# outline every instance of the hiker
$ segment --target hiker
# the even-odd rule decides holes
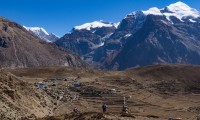
[[[107,108],[107,106],[104,102],[102,106],[103,113],[106,112]]]
[[[124,105],[123,104],[122,113],[124,114],[128,114],[128,107]]]
[[[78,113],[78,111],[77,107],[73,107],[75,108],[73,109],[74,113]]]

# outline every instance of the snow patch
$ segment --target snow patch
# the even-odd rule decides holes
[[[126,34],[124,37],[128,38],[129,37],[133,34]]]
[[[191,19],[188,20],[191,22],[197,22]]]
[[[167,25],[169,24],[166,22],[167,21],[161,20],[161,22]]]
[[[90,48],[92,49],[96,49],[102,46],[104,46],[104,44],[106,43],[102,42],[99,44],[95,45]]]
[[[111,33],[107,35],[102,38],[103,39],[105,40],[106,39],[110,38],[111,35],[113,35],[113,33]]]

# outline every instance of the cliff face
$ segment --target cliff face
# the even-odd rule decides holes
[[[171,24],[165,17],[161,16],[148,15],[142,27],[136,32],[132,35],[126,39],[127,42],[116,56],[112,61],[107,67],[107,68],[111,69],[116,68],[121,70],[132,67],[149,65],[152,64],[162,63],[183,64],[200,64],[200,40],[199,42],[200,37],[199,35],[200,29],[199,22],[186,22],[178,21]],[[197,21],[200,19],[196,19]]]

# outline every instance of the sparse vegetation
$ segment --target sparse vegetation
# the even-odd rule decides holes
[[[4,109],[14,111],[21,111],[16,114],[19,118],[25,115],[25,113],[30,115],[25,117],[28,118],[34,115],[42,120],[54,120],[75,119],[79,120],[86,119],[101,119],[105,120],[118,119],[124,120],[125,119],[136,119],[143,120],[147,119],[152,120],[165,120],[170,117],[181,117],[190,120],[190,118],[195,117],[199,112],[199,104],[198,79],[200,79],[200,73],[199,75],[200,68],[199,66],[177,65],[156,65],[142,68],[133,69],[125,71],[101,71],[89,69],[78,69],[62,67],[33,68],[5,70],[0,74],[1,78],[1,84],[3,84],[0,88],[5,93],[1,95],[1,102],[8,106]],[[128,114],[124,115],[121,114],[124,96],[127,98]],[[101,106],[104,101],[108,106],[108,111],[104,114],[102,114]],[[47,88],[35,88],[34,84],[41,82],[49,87]],[[79,113],[77,114],[72,113],[74,105],[78,108]],[[15,117],[11,114],[9,115],[2,111],[0,116],[10,116],[10,118]],[[74,86],[73,82],[80,82],[81,86]],[[64,78],[55,81],[51,81],[51,78]],[[28,105],[26,108],[17,106],[20,104]],[[34,111],[25,109],[31,106]],[[19,104],[12,104],[17,100]],[[30,102],[32,98],[36,103]],[[13,102],[6,102],[11,99]],[[40,118],[48,115],[49,117]],[[51,85],[55,83],[55,87]],[[42,109],[45,113],[41,112]]]

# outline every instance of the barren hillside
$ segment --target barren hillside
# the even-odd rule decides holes
[[[0,65],[5,68],[22,68],[27,67],[48,66],[63,66],[80,67],[84,67],[86,66],[84,62],[77,56],[71,52],[67,50],[60,48],[54,44],[50,43],[40,42],[39,38],[29,32],[24,28],[20,25],[16,23],[2,17],[0,17]]]
[[[37,91],[35,91],[32,87],[32,85],[24,81],[17,78],[13,75],[9,73],[1,71],[0,72],[0,93],[1,91],[0,98],[0,118],[1,120],[14,119],[25,119],[38,117],[42,117],[48,115],[52,113],[52,105],[50,97],[46,96],[44,92],[39,90]]]

